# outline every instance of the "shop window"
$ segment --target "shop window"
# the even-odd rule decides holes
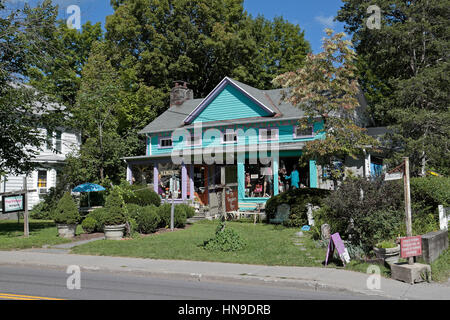
[[[162,198],[166,198],[171,199],[173,194],[173,199],[181,199],[182,195],[182,189],[181,191],[182,186],[181,177],[181,165],[175,165],[171,163],[164,164],[158,164],[159,173],[158,192]]]
[[[282,157],[279,162],[278,183],[278,187],[279,193],[285,192],[294,186],[298,184],[298,187],[301,188],[309,186],[309,165],[300,166],[299,161],[300,157]],[[292,178],[293,176],[294,166],[298,172],[298,182],[296,177]]]
[[[260,164],[245,164],[245,196],[248,198],[267,197],[271,197],[273,194],[273,172],[272,167]]]
[[[55,148],[58,153],[61,153],[62,151],[62,132],[60,131],[56,131],[56,135]]]
[[[132,180],[133,184],[135,184],[148,185],[153,183],[153,165],[132,165]]]

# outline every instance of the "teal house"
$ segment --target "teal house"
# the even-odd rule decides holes
[[[124,158],[127,164],[127,179],[132,183],[142,183],[151,185],[164,201],[184,202],[193,201],[202,206],[207,206],[213,211],[225,203],[227,211],[243,210],[259,203],[265,203],[270,197],[293,187],[291,177],[293,172],[297,170],[299,180],[298,187],[327,188],[326,172],[317,166],[314,160],[303,166],[299,166],[299,159],[306,142],[324,137],[320,120],[314,122],[305,130],[298,127],[298,120],[305,116],[303,111],[282,100],[283,89],[267,90],[260,90],[230,78],[226,77],[203,99],[194,99],[192,90],[184,82],[177,82],[171,92],[170,108],[139,132],[146,137],[147,148],[144,156]],[[370,155],[360,163],[353,164],[356,171],[360,170],[362,174],[366,167],[371,168]]]

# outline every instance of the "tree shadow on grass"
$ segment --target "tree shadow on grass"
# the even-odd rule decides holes
[[[16,236],[20,234],[23,234],[24,228],[24,223],[25,222],[21,221],[19,223],[11,221],[12,222],[4,223],[0,223],[0,237],[3,236]],[[39,231],[43,229],[54,227],[55,227],[55,223],[47,221],[43,222],[39,221],[31,221],[33,222],[29,222],[29,227],[30,233],[38,232]]]

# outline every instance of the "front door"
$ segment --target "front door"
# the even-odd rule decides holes
[[[209,204],[208,185],[208,167],[204,165],[195,165],[194,168],[194,178],[193,176],[194,184],[195,198],[197,198],[201,204],[205,206]]]

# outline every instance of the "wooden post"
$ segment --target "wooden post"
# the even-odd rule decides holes
[[[405,203],[406,225],[406,232],[408,237],[412,237],[412,227],[411,206],[410,185],[409,157],[405,157],[404,160],[404,189]],[[409,256],[408,260],[408,264],[414,264],[414,258]]]
[[[171,208],[171,217],[170,226],[172,232],[174,229],[174,190],[171,190],[172,201]],[[173,181],[172,189],[174,189],[175,178]],[[173,178],[176,177],[173,174]]]
[[[23,180],[24,199],[24,235],[25,237],[29,237],[29,229],[28,210],[28,200],[27,181],[27,177],[26,174]]]
[[[221,166],[221,184],[222,188],[221,201],[221,209],[223,216],[227,217],[226,216],[226,175],[226,168],[225,166]]]

